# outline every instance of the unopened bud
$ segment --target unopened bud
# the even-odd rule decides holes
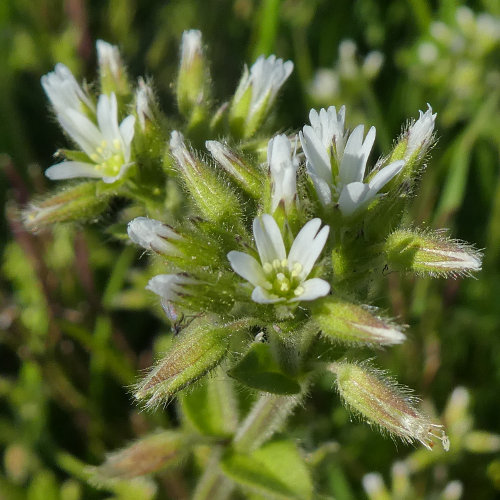
[[[157,106],[152,88],[141,78],[138,79],[138,87],[136,91],[136,104],[135,104],[138,122],[142,131],[146,132],[150,123],[156,123],[157,119],[156,115],[157,113]]]
[[[226,355],[228,347],[228,338],[232,332],[229,328],[215,326],[212,318],[201,317],[193,320],[175,339],[169,349],[158,363],[151,371],[136,387],[135,397],[140,400],[145,400],[146,407],[154,407],[172,397],[175,393],[199,379],[205,375],[219,364]]]
[[[239,222],[239,215],[241,212],[240,204],[236,196],[222,179],[219,178],[211,167],[205,164],[190,151],[189,151],[184,143],[184,139],[181,133],[177,131],[173,131],[171,135],[170,146],[172,154],[177,161],[177,167],[191,195],[199,209],[203,217],[213,222],[227,221],[232,223]]]
[[[263,187],[263,177],[262,172],[248,161],[244,160],[233,151],[226,145],[216,141],[206,141],[205,145],[213,157],[217,162],[231,177],[242,189],[255,199],[261,198]]]
[[[177,101],[180,112],[186,116],[190,116],[193,110],[202,105],[208,97],[208,73],[202,47],[202,33],[198,30],[188,30],[183,33],[182,37],[180,67],[177,82]]]
[[[386,241],[385,248],[387,259],[391,267],[401,271],[411,271],[421,274],[452,276],[467,275],[481,270],[481,253],[469,245],[461,241],[447,238],[440,233],[420,232],[405,230],[399,230],[392,233]]]
[[[179,255],[179,251],[175,244],[175,242],[181,239],[181,235],[172,228],[159,221],[145,217],[137,217],[128,224],[128,235],[133,242],[148,250],[151,250],[163,256],[174,256]]]
[[[50,195],[46,198],[31,202],[29,206],[23,210],[22,214],[24,225],[33,232],[50,226],[56,223],[87,220],[95,218],[102,214],[109,204],[110,198],[114,193],[110,190],[99,190],[99,183],[92,181],[90,182],[85,182],[69,187],[64,187],[55,193]]]
[[[290,75],[293,69],[293,63],[289,61],[284,62],[272,55],[267,58],[261,55],[249,70],[246,66],[230,107],[229,118],[231,130],[237,138],[248,138],[252,136],[263,122],[272,106],[281,87]]]
[[[108,94],[114,93],[119,96],[126,95],[129,91],[129,86],[125,67],[122,62],[118,47],[102,40],[97,40],[96,45],[99,70],[101,93]]]
[[[366,345],[391,345],[403,343],[406,337],[402,332],[402,327],[394,324],[390,321],[375,315],[373,309],[351,303],[335,297],[326,297],[312,302],[312,318],[319,327],[324,337],[331,340]]]
[[[389,379],[380,371],[366,364],[359,364],[347,362],[338,362],[330,364],[330,370],[336,374],[337,388],[346,405],[365,419],[369,424],[378,426],[381,430],[397,436],[407,443],[418,441],[431,451],[437,438],[441,442],[446,452],[449,448],[449,441],[441,425],[434,424],[415,408],[416,398],[410,395],[407,388],[398,386],[393,380]]]
[[[123,449],[108,455],[104,463],[98,467],[88,468],[94,480],[98,483],[103,480],[110,479],[131,479],[153,473],[176,464],[186,455],[188,439],[184,434],[178,431],[170,430],[156,433],[140,439]]]

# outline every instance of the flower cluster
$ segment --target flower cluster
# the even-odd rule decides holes
[[[59,65],[41,81],[61,126],[81,150],[64,152],[68,160],[50,167],[45,173],[50,179],[97,178],[98,190],[90,180],[46,201],[32,220],[67,220],[89,207],[107,207],[108,197],[119,196],[129,201],[128,235],[131,241],[158,256],[146,288],[157,295],[178,336],[163,358],[137,386],[135,397],[153,407],[196,381],[227,359],[233,337],[238,346],[229,360],[230,374],[247,387],[281,396],[301,395],[315,370],[336,373],[338,391],[347,404],[369,421],[409,442],[418,441],[430,448],[434,437],[448,445],[442,429],[420,413],[404,392],[367,366],[333,358],[321,363],[315,350],[325,341],[350,347],[377,347],[398,344],[405,340],[403,328],[366,303],[372,282],[387,270],[433,275],[469,274],[481,268],[480,254],[470,246],[437,233],[407,227],[404,213],[426,156],[433,143],[436,116],[430,107],[405,127],[393,147],[369,169],[369,157],[375,144],[376,130],[360,124],[348,129],[345,106],[309,111],[309,123],[294,133],[266,135],[267,119],[280,89],[293,71],[293,62],[262,56],[244,73],[232,97],[215,110],[212,106],[209,71],[199,30],[184,33],[176,88],[179,127],[172,131],[160,111],[152,87],[140,77],[135,88],[130,84],[117,48],[99,41],[100,95],[94,96],[79,85],[67,67]],[[252,342],[257,327],[263,344]]]

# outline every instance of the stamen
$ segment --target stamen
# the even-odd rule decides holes
[[[305,290],[304,289],[302,286],[298,286],[294,291],[294,295],[298,297],[299,296],[303,294]]]
[[[273,271],[273,267],[271,263],[267,262],[263,264],[263,269],[265,274],[269,274]]]

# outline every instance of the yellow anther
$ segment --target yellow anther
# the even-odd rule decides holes
[[[100,146],[104,149],[106,149],[108,145],[107,141],[106,140],[102,140],[100,144]]]
[[[118,139],[114,139],[113,141],[113,145],[114,149],[119,150],[121,149],[121,144],[119,140]]]
[[[288,266],[288,261],[287,259],[283,259],[281,262],[281,266],[284,268]]]
[[[104,150],[101,146],[99,146],[96,148],[97,154],[98,152],[101,156]]]
[[[294,295],[297,296],[299,296],[303,294],[305,290],[304,289],[302,286],[298,286],[294,291]]]
[[[282,281],[286,279],[286,277],[283,273],[279,272],[281,273],[277,273],[276,277],[278,281]]]
[[[283,292],[287,292],[290,288],[290,285],[287,279],[286,281],[282,282],[280,286],[280,290]]]
[[[279,259],[274,259],[272,263],[273,266],[276,270],[280,268],[281,267],[281,263]]]
[[[98,162],[100,157],[95,153],[94,153],[90,155],[91,160],[95,162]]]
[[[303,270],[303,266],[300,263],[296,262],[293,266],[291,272],[291,276],[294,277],[298,277],[302,271]]]

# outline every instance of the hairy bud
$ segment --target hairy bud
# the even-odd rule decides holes
[[[386,241],[385,248],[387,260],[391,266],[397,270],[406,271],[411,271],[421,274],[429,274],[433,276],[442,275],[446,276],[469,275],[473,272],[481,271],[481,253],[465,243],[461,241],[447,238],[438,232],[421,232],[406,230],[399,230],[392,233]]]
[[[406,339],[401,326],[397,326],[390,321],[374,314],[374,309],[348,302],[338,298],[329,296],[311,303],[312,318],[321,330],[323,336],[327,339],[350,343],[368,345],[389,345],[400,344]]]
[[[173,342],[171,346],[158,363],[142,381],[136,386],[135,397],[140,400],[145,400],[146,407],[152,407],[166,401],[178,391],[191,384],[206,374],[220,363],[226,354],[228,346],[228,337],[232,332],[228,327],[216,327],[212,318],[201,317],[193,320],[180,334]]]
[[[410,395],[408,389],[397,385],[394,381],[388,378],[379,370],[375,369],[367,364],[361,364],[346,362],[337,362],[330,365],[330,370],[336,374],[337,388],[346,405],[365,419],[368,423],[399,437],[405,442],[410,443],[418,441],[431,451],[435,438],[441,441],[446,452],[449,448],[449,441],[441,426],[433,423],[415,408],[416,398]]]
[[[128,94],[129,90],[129,86],[125,67],[122,61],[118,47],[110,44],[102,40],[97,40],[96,45],[100,79],[101,93],[106,94],[114,93],[119,96]]]

